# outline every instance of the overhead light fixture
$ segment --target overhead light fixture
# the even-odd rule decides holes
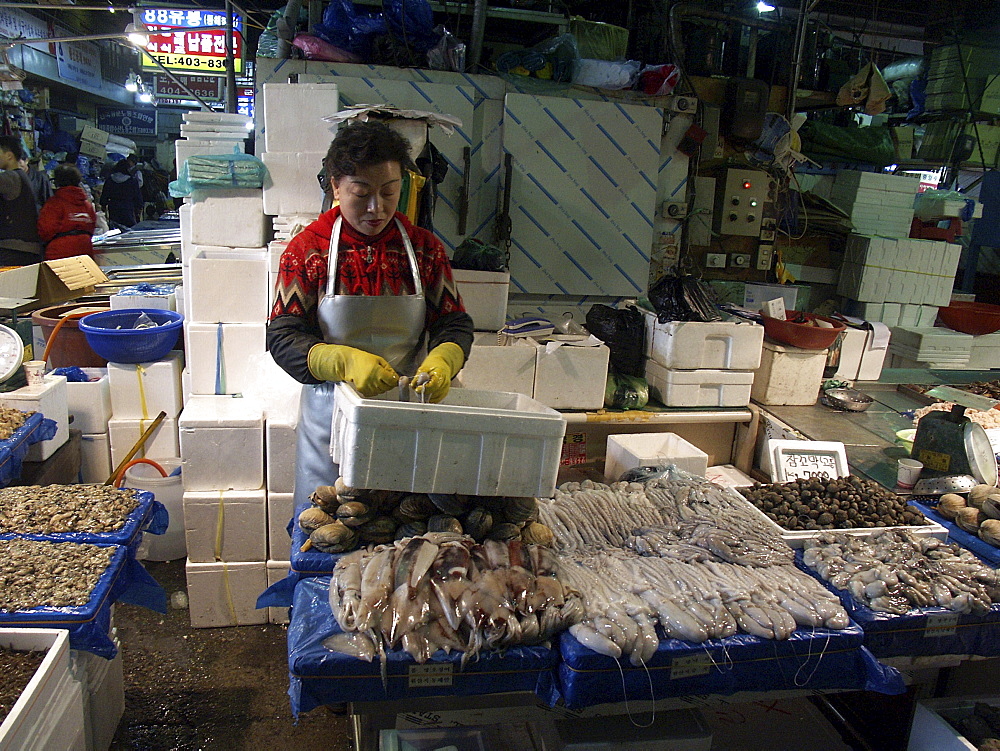
[[[145,104],[149,104],[153,102],[153,95],[149,92],[143,91],[138,94],[137,98],[139,102]]]
[[[145,47],[149,42],[150,30],[135,13],[132,22],[127,25],[125,32],[130,43],[137,47]]]
[[[125,84],[125,88],[128,92],[135,93],[139,91],[141,79],[140,79],[138,74],[133,72],[127,78]]]
[[[774,11],[775,7],[767,3],[762,0],[759,0],[756,6],[758,13],[762,13]]]

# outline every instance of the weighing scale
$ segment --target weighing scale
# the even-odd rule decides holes
[[[939,494],[949,492],[967,492],[975,484],[996,485],[998,477],[996,456],[985,429],[964,415],[969,402],[983,399],[977,395],[965,394],[953,388],[948,396],[956,405],[948,412],[937,411],[929,413],[920,419],[914,439],[911,457],[923,463],[924,467],[913,494]]]
[[[0,392],[13,391],[26,385],[26,378],[22,366],[22,362],[34,359],[32,323],[30,311],[38,307],[38,301],[0,297],[0,353]]]

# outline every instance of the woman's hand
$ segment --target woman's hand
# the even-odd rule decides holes
[[[422,384],[414,387],[415,391],[423,394],[431,403],[437,403],[443,400],[450,390],[450,382],[463,366],[465,358],[464,353],[459,345],[451,342],[446,342],[439,345],[430,351],[416,372],[416,378],[425,373],[429,378]]]
[[[369,398],[388,391],[398,385],[399,376],[384,358],[350,346],[326,344],[316,344],[309,350],[307,363],[310,373],[317,379],[336,382],[347,381],[353,384],[362,397]]]

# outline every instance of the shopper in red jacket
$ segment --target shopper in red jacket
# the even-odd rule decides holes
[[[53,260],[79,255],[94,255],[91,239],[96,223],[95,209],[80,186],[83,177],[74,165],[64,164],[57,167],[54,172],[55,193],[45,204],[39,215],[37,228],[40,237],[45,244],[44,260]]]

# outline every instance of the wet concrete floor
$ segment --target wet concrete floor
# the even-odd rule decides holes
[[[110,748],[133,751],[190,751],[308,750],[343,751],[353,748],[347,718],[321,707],[299,717],[297,724],[292,717],[288,694],[286,627],[278,625],[204,629],[191,629],[188,610],[169,608],[166,615],[121,603],[115,607],[115,623],[122,646],[125,689],[125,712]],[[185,589],[184,559],[172,562],[143,564],[169,595]]]

